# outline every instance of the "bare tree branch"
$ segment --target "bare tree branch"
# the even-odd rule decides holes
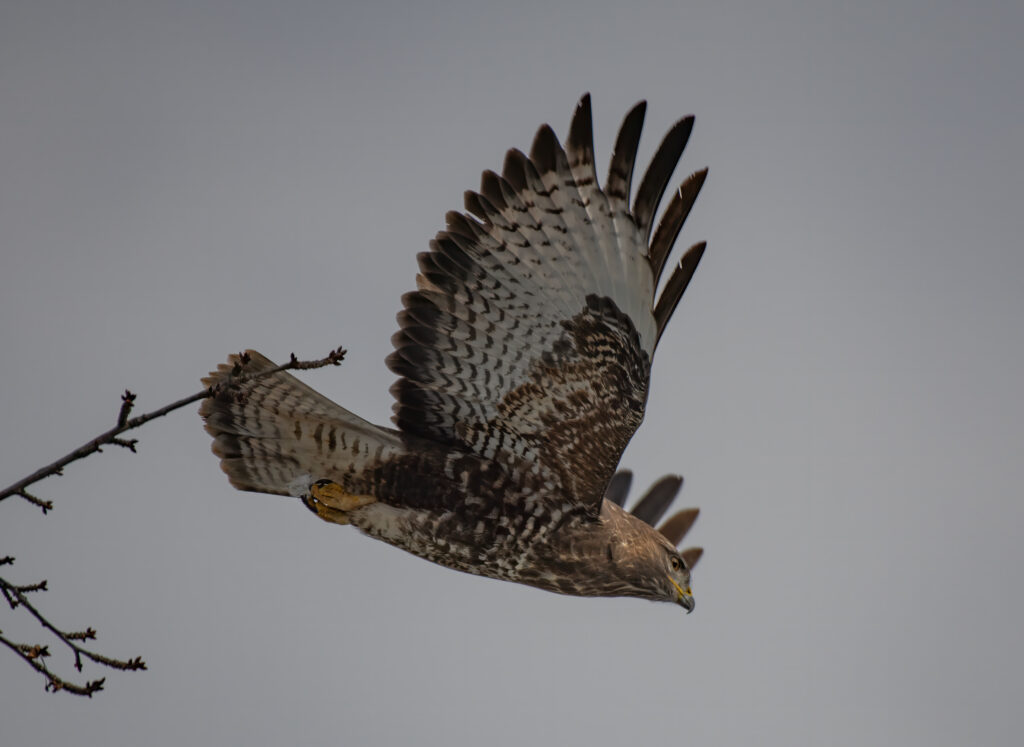
[[[114,427],[101,433],[81,446],[0,491],[0,501],[16,495],[40,508],[45,515],[54,507],[52,501],[40,499],[26,489],[48,477],[63,474],[63,469],[71,463],[102,451],[104,445],[114,445],[136,452],[137,439],[122,439],[122,434],[197,401],[217,395],[226,388],[261,379],[282,371],[315,369],[330,365],[340,365],[347,351],[339,347],[321,359],[304,361],[291,354],[288,362],[272,369],[254,374],[247,374],[245,368],[250,356],[242,352],[228,380],[147,413],[130,418],[137,396],[129,390],[124,391]],[[124,671],[146,670],[146,665],[140,657],[125,660],[108,657],[83,646],[82,642],[96,640],[97,634],[92,627],[77,631],[65,631],[56,626],[28,600],[26,594],[47,592],[47,581],[19,585],[0,577],[0,594],[11,610],[24,609],[41,627],[65,646],[73,654],[75,670],[82,672],[84,659],[108,667]],[[46,690],[52,692],[60,691],[89,697],[103,689],[105,677],[78,684],[63,679],[49,669],[45,661],[51,654],[47,645],[17,643],[0,632],[0,642],[46,678]],[[15,557],[1,556],[0,565],[13,565]]]
[[[93,693],[103,689],[105,678],[86,682],[85,685],[78,685],[64,680],[49,670],[46,665],[44,659],[50,655],[46,646],[14,643],[0,632],[0,643],[12,650],[34,669],[45,676],[47,680],[46,690],[52,692],[62,691],[84,696],[91,697]]]
[[[41,500],[27,493],[26,488],[47,477],[62,474],[64,466],[100,451],[104,445],[113,444],[135,451],[136,440],[126,441],[117,437],[124,432],[135,429],[154,419],[164,416],[187,405],[215,395],[220,391],[216,386],[200,391],[145,414],[130,419],[126,418],[132,409],[136,395],[128,390],[122,396],[122,404],[115,427],[105,431],[71,452],[0,491],[0,501],[12,496],[17,495],[42,508],[44,513],[53,509],[52,502]],[[323,358],[309,361],[300,361],[291,353],[289,362],[263,372],[249,376],[244,374],[244,366],[249,357],[242,353],[242,361],[233,373],[233,377],[228,383],[235,384],[249,380],[257,380],[282,371],[315,369],[330,365],[340,365],[347,351],[339,347]]]
[[[74,653],[76,671],[82,671],[83,666],[82,661],[83,657],[106,666],[123,670],[143,670],[147,667],[140,657],[128,660],[120,660],[108,657],[80,646],[76,641],[95,639],[96,633],[92,628],[79,632],[66,632],[57,628],[30,603],[25,595],[25,591],[46,591],[46,580],[30,586],[16,586],[0,577],[0,591],[7,601],[12,610],[20,606],[26,609],[39,623],[42,627],[48,630]],[[39,653],[35,658],[40,658],[45,654]],[[39,647],[40,651],[47,651],[45,647]]]

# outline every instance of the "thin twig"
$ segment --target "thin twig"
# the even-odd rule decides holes
[[[37,621],[44,628],[48,630],[69,648],[74,653],[76,660],[76,667],[80,672],[82,668],[81,660],[83,656],[97,663],[123,670],[147,669],[145,663],[138,657],[128,660],[121,660],[113,659],[89,650],[77,644],[74,640],[81,640],[85,637],[81,633],[69,635],[56,627],[32,605],[19,587],[8,582],[0,577],[0,587],[12,608],[20,606],[26,609]],[[14,603],[10,602],[13,596]]]
[[[20,490],[15,493],[30,503],[40,507],[44,514],[53,509],[53,505],[52,501],[46,500],[42,500],[31,494],[25,490]],[[59,468],[58,471],[54,474],[59,474]]]
[[[134,404],[137,395],[126,389],[124,394],[122,396],[122,404],[118,415],[117,422],[117,426],[123,426],[127,421]]]
[[[19,586],[14,587],[21,593],[43,592],[48,590],[47,587],[47,580],[44,580],[35,584]]]
[[[44,657],[50,656],[46,646],[21,644],[16,643],[7,638],[0,633],[0,643],[6,646],[30,665],[33,669],[42,674],[47,678],[46,690],[52,692],[64,691],[89,697],[94,693],[103,689],[105,678],[89,681],[83,686],[64,680],[49,670],[45,664]]]

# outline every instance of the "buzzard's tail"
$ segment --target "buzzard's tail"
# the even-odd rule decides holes
[[[364,495],[373,495],[373,488],[365,478],[371,468],[403,448],[397,432],[376,427],[328,399],[286,372],[268,373],[277,365],[251,349],[241,356],[235,355],[204,379],[202,384],[216,389],[214,396],[203,400],[200,410],[207,431],[213,438],[212,450],[221,460],[221,466],[233,486],[241,490],[288,495],[305,495],[313,481],[328,479]]]

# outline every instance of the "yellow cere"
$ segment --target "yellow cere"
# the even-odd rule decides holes
[[[679,594],[680,598],[687,596],[692,596],[692,592],[690,587],[688,587],[684,590],[675,580],[670,578],[670,580],[677,590]]]

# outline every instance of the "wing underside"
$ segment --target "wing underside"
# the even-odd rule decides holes
[[[485,171],[479,192],[466,192],[466,213],[448,213],[446,226],[419,257],[418,290],[405,295],[388,367],[401,377],[394,386],[396,424],[402,431],[469,451],[514,471],[532,473],[577,502],[598,506],[623,450],[643,418],[654,349],[703,252],[703,243],[689,249],[655,300],[655,290],[670,251],[707,172],[692,174],[673,195],[652,238],[653,217],[692,128],[692,118],[681,119],[666,136],[642,179],[630,208],[631,178],[646,105],[640,103],[627,114],[617,139],[605,190],[600,189],[595,168],[589,95],[583,97],[575,112],[564,149],[548,125],[540,128],[529,155],[515,150],[508,152],[502,175]]]

